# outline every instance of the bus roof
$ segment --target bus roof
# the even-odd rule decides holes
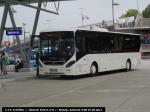
[[[116,34],[129,35],[135,35],[140,36],[140,34],[131,33],[119,32],[110,31],[106,29],[102,28],[93,29],[91,30],[83,28],[74,28],[70,29],[58,29],[44,30],[39,33],[50,32],[58,32],[63,31],[61,32],[66,31],[74,31],[72,32],[81,31],[87,31],[91,32],[89,31],[93,32],[91,31],[98,32],[106,33],[107,31],[107,33]]]
[[[71,29],[67,28],[69,29],[54,29],[44,30],[39,33],[48,32],[53,32],[66,31],[71,31],[76,32],[77,30],[90,31],[97,31],[104,32],[108,32],[108,30],[103,28],[93,29],[91,30],[83,28],[69,28]]]
[[[121,32],[117,32],[109,31],[108,33],[118,34],[131,35],[135,35],[140,36],[141,34],[129,33]]]

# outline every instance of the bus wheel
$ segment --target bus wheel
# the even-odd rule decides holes
[[[97,64],[92,64],[90,70],[90,76],[94,76],[98,73],[98,69],[96,65]]]
[[[127,60],[126,65],[126,71],[131,71],[131,61],[129,60]]]

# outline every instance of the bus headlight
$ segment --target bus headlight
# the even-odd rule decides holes
[[[68,67],[69,67],[75,63],[75,60],[71,61],[65,66]]]

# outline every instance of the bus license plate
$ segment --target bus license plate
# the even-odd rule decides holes
[[[57,72],[59,70],[55,69],[49,69],[50,72]]]

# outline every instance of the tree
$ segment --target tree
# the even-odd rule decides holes
[[[150,3],[142,12],[142,14],[144,18],[150,18]]]
[[[136,17],[138,13],[139,13],[137,9],[128,9],[130,10],[126,11],[126,13],[121,15],[120,19],[123,18],[132,17],[132,16]]]

